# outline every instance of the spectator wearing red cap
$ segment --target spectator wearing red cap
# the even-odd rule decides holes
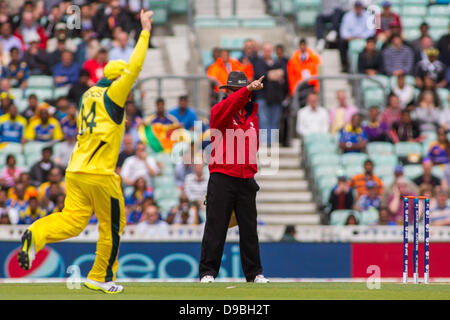
[[[380,23],[379,28],[376,29],[376,34],[377,40],[385,41],[387,39],[391,36],[393,27],[399,28],[400,34],[402,30],[401,20],[399,15],[395,13],[391,10],[391,1],[384,1],[382,4],[383,9],[380,15]]]

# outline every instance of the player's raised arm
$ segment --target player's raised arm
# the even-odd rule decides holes
[[[152,26],[152,21],[153,11],[147,11],[141,10],[140,17],[142,28],[140,36],[128,63],[123,69],[118,79],[113,82],[107,92],[108,97],[115,103],[121,107],[123,107],[132,87],[138,76],[142,68],[146,55],[149,43],[150,33]],[[108,70],[105,70],[105,75],[108,79]]]

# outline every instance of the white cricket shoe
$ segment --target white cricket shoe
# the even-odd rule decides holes
[[[257,275],[254,280],[253,282],[256,283],[269,283],[270,281],[261,274],[259,275]]]
[[[215,280],[213,276],[207,275],[205,276],[203,276],[200,281],[202,283],[213,283]]]
[[[123,292],[124,289],[123,286],[115,284],[113,281],[107,282],[99,282],[89,279],[87,279],[84,283],[85,286],[90,289],[94,290],[98,290],[108,294],[117,294]]]

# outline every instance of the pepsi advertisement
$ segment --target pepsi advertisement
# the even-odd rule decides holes
[[[261,256],[264,273],[267,277],[294,278],[351,278],[351,243],[278,243],[264,242],[260,244]],[[122,242],[119,251],[117,279],[193,279],[198,278],[198,268],[201,246],[200,242],[181,243],[169,242],[160,243],[152,242]],[[82,277],[86,277],[95,259],[96,244],[81,242],[65,242],[48,245],[37,254],[31,269],[25,271],[20,268],[17,261],[17,256],[20,244],[16,242],[0,242],[0,278],[64,278],[70,276],[70,270],[75,266],[79,268]],[[221,267],[218,278],[244,278],[241,268],[239,243],[226,243],[224,250]]]

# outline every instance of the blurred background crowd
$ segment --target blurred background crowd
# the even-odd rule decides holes
[[[210,53],[209,62],[205,64],[205,73],[211,81],[211,106],[221,98],[218,86],[225,84],[229,71],[243,71],[250,81],[265,75],[265,90],[255,93],[261,129],[280,129],[280,141],[271,141],[270,135],[263,145],[287,145],[287,125],[293,100],[298,98],[300,108],[296,115],[295,132],[302,140],[305,168],[324,217],[323,223],[397,225],[401,219],[401,197],[407,195],[425,195],[431,198],[432,224],[450,225],[450,207],[447,202],[450,180],[449,142],[450,116],[448,91],[450,87],[450,38],[447,21],[445,32],[436,36],[435,27],[425,22],[416,23],[412,32],[410,17],[399,13],[389,1],[380,2],[381,11],[378,29],[369,27],[366,1],[322,1],[314,26],[316,42],[300,36],[297,49],[290,54],[283,44],[246,39],[241,50],[215,47]],[[85,91],[103,77],[103,69],[108,60],[129,58],[140,32],[137,14],[142,7],[149,8],[151,1],[114,0],[110,1],[18,0],[0,2],[0,170],[0,224],[28,224],[41,217],[62,210],[64,203],[64,172],[77,137],[76,116],[80,98]],[[150,149],[139,127],[160,124],[167,130],[182,129],[192,132],[195,120],[203,120],[203,131],[207,132],[208,124],[190,105],[190,96],[179,96],[177,105],[166,106],[163,98],[154,99],[154,113],[144,118],[139,94],[132,93],[126,103],[126,130],[116,170],[122,178],[126,203],[127,223],[164,226],[172,224],[196,225],[204,222],[204,201],[209,173],[205,165],[171,161],[170,154]],[[387,101],[364,99],[365,109],[351,102],[352,92],[337,90],[334,106],[320,106],[320,82],[309,78],[319,75],[323,63],[321,55],[325,48],[339,50],[342,73],[367,74],[385,85],[390,91]],[[73,24],[74,14],[69,8],[74,4],[80,8],[81,28],[68,28]],[[433,3],[424,4],[428,14]],[[361,84],[371,90],[370,81]],[[418,36],[414,39],[407,32]]]

